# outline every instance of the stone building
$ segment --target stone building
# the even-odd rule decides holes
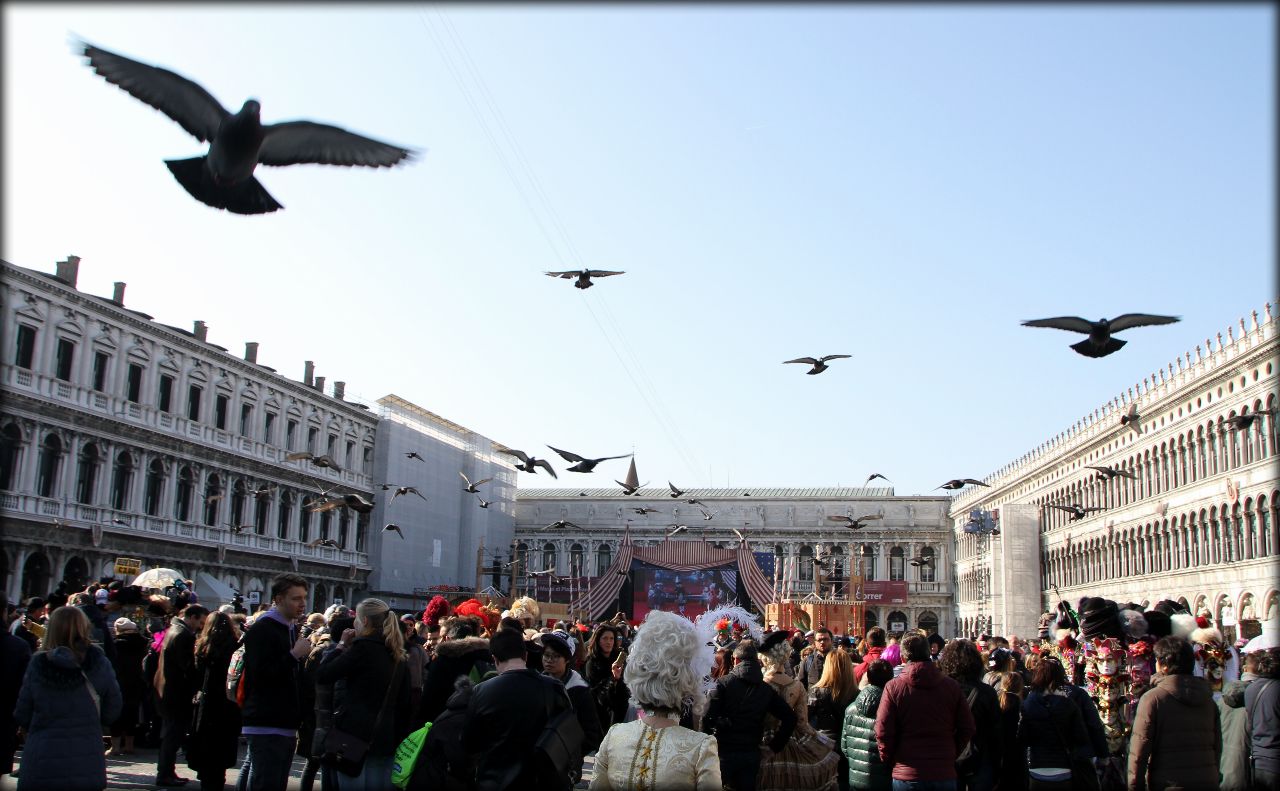
[[[271,577],[282,572],[297,572],[311,580],[314,609],[363,589],[369,570],[369,519],[345,507],[322,513],[308,511],[327,489],[373,497],[371,476],[378,418],[364,405],[345,401],[342,381],[328,394],[308,361],[303,381],[295,381],[257,362],[258,343],[246,343],[242,358],[207,340],[207,327],[198,320],[191,331],[165,325],[124,305],[125,283],[117,283],[111,299],[77,290],[79,258],[71,256],[51,275],[3,262],[3,294],[0,426],[0,581],[11,600],[49,592],[64,578],[77,585],[112,573],[118,557],[139,559],[142,568],[171,567],[195,581],[203,602],[220,603],[239,591],[250,601],[268,598]],[[325,468],[285,456],[301,450],[331,457],[337,466]],[[313,545],[321,537],[335,542],[335,547]]]
[[[1163,599],[1177,600],[1197,612],[1206,609],[1229,636],[1251,636],[1260,630],[1260,622],[1280,618],[1280,481],[1277,474],[1278,322],[1269,303],[1260,318],[1257,312],[1169,364],[1032,451],[985,479],[991,488],[969,487],[949,507],[955,531],[959,633],[1035,634],[1037,615],[1057,602],[1056,590],[1074,606],[1086,594],[1149,605]],[[979,507],[999,512],[1000,535],[974,535],[962,530],[972,509]],[[1132,407],[1139,418],[1121,424]],[[1087,509],[1078,514],[1065,510],[1072,505]],[[1116,468],[1117,476],[1092,467]]]
[[[625,531],[637,548],[659,545],[676,524],[688,527],[670,540],[704,541],[726,549],[739,544],[735,529],[742,532],[779,594],[800,598],[819,591],[824,597],[851,603],[850,575],[873,581],[905,581],[907,599],[894,604],[867,603],[864,627],[897,623],[949,633],[954,629],[951,563],[954,539],[948,517],[948,498],[935,496],[899,497],[888,487],[846,488],[734,488],[693,489],[674,500],[667,489],[643,488],[635,496],[623,497],[618,489],[521,489],[516,503],[515,550],[521,571],[556,568],[558,574],[587,577],[602,575],[617,554]],[[879,516],[855,532],[827,517]],[[909,561],[916,556],[934,556],[933,563],[914,568]],[[516,581],[519,590],[533,589],[534,581],[520,575]],[[579,528],[543,528],[563,518]],[[706,508],[685,501],[699,499]],[[639,514],[645,508],[655,509],[655,513]]]

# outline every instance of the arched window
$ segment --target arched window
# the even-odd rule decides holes
[[[860,562],[862,575],[865,580],[876,580],[876,556],[875,547],[870,544],[862,545]]]
[[[324,511],[320,512],[319,529],[319,537],[321,538],[330,539],[330,534],[332,511]]]
[[[1244,559],[1244,551],[1245,533],[1241,505],[1238,501],[1232,506],[1230,526],[1230,559],[1234,561]],[[1224,522],[1226,517],[1224,507]]]
[[[1276,551],[1272,541],[1270,515],[1268,509],[1267,497],[1263,495],[1258,498],[1257,505],[1257,511],[1259,522],[1259,557],[1268,557]]]
[[[259,535],[265,535],[268,521],[269,521],[270,501],[270,493],[257,493],[255,496],[255,516],[254,518],[255,530]],[[345,515],[346,510],[345,507],[343,510]]]
[[[281,539],[287,539],[289,531],[293,502],[293,495],[287,491],[281,493],[278,509],[278,518],[277,537]]]
[[[56,486],[62,453],[62,441],[56,434],[50,433],[45,438],[41,446],[39,457],[37,489],[38,495],[42,497],[52,497]]]
[[[918,627],[930,635],[938,632],[939,624],[938,616],[932,611],[926,610],[919,615],[918,622]]]
[[[308,543],[311,539],[310,533],[311,533],[313,498],[307,494],[301,499],[299,522],[299,533],[298,540],[303,543]]]
[[[223,497],[223,492],[220,477],[216,474],[210,474],[207,480],[204,494],[203,521],[206,526],[216,526],[219,506]]]
[[[191,503],[194,495],[196,481],[194,472],[190,466],[183,465],[179,472],[175,505],[175,518],[179,521],[186,522],[190,520]]]
[[[93,504],[96,485],[96,479],[100,458],[96,444],[88,443],[80,450],[77,474],[76,495],[77,502],[88,505]]]
[[[878,626],[878,619],[875,609],[867,607],[864,612],[864,634],[871,629]]]
[[[575,577],[581,577],[585,568],[585,548],[580,544],[576,543],[571,546],[569,559],[570,563],[570,576]]]
[[[370,514],[364,513],[360,513],[356,515],[355,538],[356,543],[355,550],[358,552],[367,552],[367,538],[369,531]]]
[[[524,543],[519,543],[516,548],[516,557],[512,559],[518,562],[515,567],[516,573],[520,576],[524,576],[528,570],[528,561],[529,549],[528,545]]]
[[[799,580],[804,581],[811,581],[814,579],[813,548],[808,545],[801,547],[799,554]]]
[[[149,465],[145,484],[144,501],[145,513],[150,516],[159,516],[165,473],[164,463],[159,459],[154,459]]]
[[[890,549],[889,564],[889,580],[905,580],[905,571],[904,550],[901,546],[896,546]]]
[[[15,423],[8,423],[0,433],[0,490],[10,490],[15,488],[20,451],[22,443],[22,432]]]
[[[338,524],[338,542],[340,547],[347,549],[349,545],[348,542],[350,526],[350,518],[351,510],[344,507],[340,509]]]
[[[247,489],[243,479],[237,479],[232,486],[231,511],[229,518],[231,524],[235,527],[244,527],[247,523],[245,516],[245,505],[247,494]]]
[[[602,544],[597,548],[596,571],[596,575],[603,575],[612,563],[611,554],[611,548],[606,544]]]
[[[1219,471],[1219,460],[1217,438],[1217,432],[1211,424],[1207,436],[1207,451],[1210,462],[1209,470],[1209,474],[1216,475]]]
[[[907,616],[900,611],[895,611],[890,612],[886,620],[886,626],[890,634],[900,634],[904,632],[908,626]]]
[[[131,454],[127,452],[121,452],[117,456],[113,473],[111,503],[112,508],[122,511],[128,509],[134,469],[134,463]]]
[[[543,562],[540,570],[545,570],[553,568],[556,562],[556,550],[553,543],[547,541],[543,548]]]
[[[935,581],[936,575],[936,561],[934,548],[930,546],[925,546],[921,551],[921,556],[926,559],[926,564],[919,566],[919,573],[920,581],[925,582],[931,582]],[[936,630],[936,617],[935,619],[935,632]]]
[[[1246,500],[1243,512],[1245,524],[1244,532],[1245,536],[1245,559],[1251,559],[1259,557],[1259,551],[1257,525],[1253,504],[1251,498]]]

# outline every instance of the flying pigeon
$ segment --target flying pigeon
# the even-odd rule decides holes
[[[967,478],[965,479],[952,479],[938,487],[934,487],[950,490],[956,490],[970,484],[982,486],[990,488],[989,485],[975,479]]]
[[[683,496],[685,493],[685,491],[679,489],[673,484],[669,480],[669,486],[671,490],[670,496],[673,498],[677,498]]]
[[[881,474],[877,473],[871,474],[863,485],[865,486],[875,479],[882,479],[891,484],[891,481]]]
[[[700,509],[704,521],[711,521],[718,512],[718,511],[709,512],[704,509]]]
[[[827,361],[837,359],[848,358],[852,355],[844,354],[833,354],[824,356],[820,358],[804,357],[786,361],[782,364],[800,363],[813,365],[812,369],[806,372],[809,375],[815,375],[821,373],[828,369]]]
[[[700,500],[696,498],[689,498],[684,501],[688,504],[697,506],[704,507],[707,505]]]
[[[247,531],[253,531],[256,527],[250,523],[246,525],[232,526],[229,528],[230,532],[237,535]]]
[[[576,279],[574,286],[579,289],[588,289],[594,285],[591,278],[605,277],[626,274],[622,271],[613,271],[584,269],[580,271],[570,271],[544,272],[545,275],[557,278],[566,279]]]
[[[1248,430],[1253,424],[1263,414],[1272,415],[1274,410],[1262,410],[1260,409],[1252,413],[1248,413],[1227,417],[1226,422],[1230,424],[1233,430]]]
[[[637,494],[642,485],[638,480],[638,474],[636,468],[634,455],[632,455],[631,460],[625,482],[615,480],[623,489],[623,496],[631,496]]]
[[[482,479],[474,483],[472,483],[464,473],[460,471],[459,473],[466,485],[464,488],[464,492],[478,494],[478,489],[477,487],[494,479],[491,478]]]
[[[393,531],[399,535],[403,539],[405,538],[403,533],[401,529],[398,525],[394,524],[388,524],[383,528],[383,532]]]
[[[338,548],[339,546],[336,541],[326,538],[320,538],[309,542],[308,542],[306,546],[315,548],[320,547]]]
[[[375,504],[354,493],[350,493],[324,501],[308,510],[312,512],[326,512],[342,507],[348,507],[360,514],[371,513]]]
[[[569,527],[582,529],[577,525],[564,519],[560,519],[544,527],[540,528],[540,531],[544,531],[550,529],[557,529]]]
[[[1077,504],[1063,505],[1050,504],[1050,507],[1066,511],[1070,514],[1070,521],[1075,521],[1084,518],[1088,512],[1101,511],[1105,509],[1099,507],[1083,507]]]
[[[646,515],[650,513],[656,513],[659,511],[657,509],[646,507],[639,507],[631,509],[635,512],[640,515]]]
[[[519,450],[510,449],[499,451],[505,454],[514,456],[522,462],[515,465],[516,469],[522,471],[536,474],[538,467],[542,467],[555,478],[558,478],[557,474],[547,461],[530,456],[524,452]]]
[[[132,60],[80,41],[81,53],[98,75],[174,120],[199,141],[211,144],[206,156],[165,162],[179,183],[196,199],[213,207],[244,215],[269,213],[283,208],[252,175],[258,165],[281,166],[310,163],[346,166],[391,167],[411,158],[411,150],[368,138],[334,126],[303,120],[262,125],[258,100],[248,99],[236,114],[229,113],[204,87],[171,71]]]
[[[316,456],[310,452],[305,451],[288,454],[285,460],[309,460],[318,467],[332,469],[338,472],[342,472],[342,470],[330,456],[326,455]]]
[[[883,519],[883,515],[875,514],[854,518],[842,515],[835,515],[826,517],[828,521],[843,522],[847,528],[857,530],[865,527],[865,522],[874,520]]]
[[[492,501],[486,501],[482,498],[478,497],[479,507],[487,509],[492,503]]]
[[[1181,317],[1135,313],[1127,313],[1110,320],[1104,319],[1093,321],[1073,316],[1066,316],[1026,321],[1022,322],[1022,326],[1054,328],[1086,334],[1088,338],[1070,346],[1077,352],[1087,357],[1098,358],[1114,353],[1128,342],[1112,337],[1112,333],[1134,327],[1171,324],[1179,321]]]
[[[425,501],[428,500],[419,491],[416,487],[408,486],[404,486],[396,489],[395,493],[391,496],[391,502],[399,496],[412,494],[418,496]]]
[[[909,561],[910,565],[917,567],[928,565],[932,565],[934,562],[934,556],[930,555],[921,555],[914,557]]]
[[[407,452],[405,454],[407,459],[415,459],[426,463],[425,458],[415,451]]]
[[[548,446],[565,460],[571,462],[577,462],[566,470],[570,472],[587,473],[593,472],[595,467],[600,463],[604,461],[625,458],[632,454],[626,454],[618,456],[589,459],[568,451],[561,450],[549,445]]]
[[[1137,477],[1135,473],[1115,467],[1099,466],[1092,466],[1086,465],[1086,468],[1096,470],[1101,474],[1098,476],[1108,480],[1118,476],[1124,477],[1136,480]]]
[[[744,534],[736,528],[730,528],[738,537],[742,542],[746,542],[746,538]]]
[[[534,576],[534,577],[554,574],[555,567],[553,566],[547,569],[532,571],[526,571],[527,576]]]
[[[668,538],[675,535],[688,529],[688,525],[680,525],[672,524],[667,526],[673,529],[665,535]]]
[[[260,499],[264,499],[277,489],[279,487],[273,486],[266,486],[249,492],[247,493]]]
[[[1127,425],[1138,434],[1141,435],[1141,420],[1142,416],[1138,413],[1136,404],[1130,404],[1128,412],[1120,417],[1120,425]]]

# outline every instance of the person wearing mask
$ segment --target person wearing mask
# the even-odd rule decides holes
[[[600,624],[592,635],[587,647],[588,658],[584,668],[585,679],[590,688],[601,730],[606,730],[615,723],[622,722],[625,716],[629,694],[627,686],[623,680],[623,666],[618,661],[622,651],[616,627],[611,624]]]
[[[943,674],[932,660],[926,638],[912,634],[902,643],[908,665],[905,673],[887,683],[876,718],[875,731],[881,761],[890,766],[894,791],[945,791],[956,787],[955,761],[975,734],[975,723],[959,684]]]
[[[855,666],[855,678],[860,684],[868,666],[872,662],[880,659],[887,645],[886,631],[879,627],[872,627],[867,633],[865,641],[866,645],[862,662]]]
[[[21,684],[33,652],[26,641],[6,630],[0,631],[0,776],[12,773],[17,742],[17,724],[13,715]],[[6,595],[0,592],[0,622],[6,627],[18,615],[9,605]]]
[[[208,613],[202,605],[189,605],[173,619],[163,641],[155,681],[162,723],[161,742],[156,764],[157,770],[155,785],[162,786],[184,786],[189,780],[176,775],[176,759],[179,748],[185,744],[193,713],[192,700],[197,688],[194,665],[196,636],[204,626]]]
[[[1194,676],[1195,659],[1190,643],[1181,637],[1169,636],[1158,640],[1153,648],[1156,670],[1155,683],[1139,700],[1129,744],[1128,782],[1131,791],[1160,791],[1167,788],[1218,788],[1222,743],[1222,734],[1217,709],[1208,680]]]
[[[867,683],[857,694],[856,698],[845,710],[841,739],[842,749],[847,761],[848,769],[847,784],[852,791],[890,791],[892,784],[889,767],[881,761],[875,734],[875,721],[885,685],[893,678],[892,669],[885,660],[876,660],[869,665],[865,676]]]
[[[33,654],[40,649],[40,640],[44,633],[44,621],[47,614],[47,606],[45,600],[39,597],[31,597],[26,600],[24,607],[25,612],[9,625],[10,633],[18,637],[28,644]]]
[[[240,791],[284,791],[287,785],[301,714],[297,680],[300,662],[311,650],[311,642],[300,634],[299,623],[306,612],[308,585],[306,578],[288,572],[275,578],[271,587],[271,606],[255,618],[243,635],[244,655],[243,665],[244,703],[241,710],[242,732],[249,744],[241,771]]]
[[[799,719],[790,706],[764,681],[756,641],[744,638],[733,651],[734,666],[728,674],[718,679],[710,695],[709,707],[703,722],[703,732],[713,733],[717,741],[722,779],[726,788],[732,791],[756,791],[767,714],[778,722],[767,747],[776,755],[786,747]],[[786,632],[771,632],[775,640],[770,647],[785,643]],[[791,646],[787,644],[784,650],[789,657]]]
[[[226,681],[231,657],[239,645],[240,636],[234,623],[226,613],[216,611],[207,618],[194,647],[194,667],[198,700],[193,717],[191,738],[186,753],[188,767],[197,772],[201,791],[224,791],[227,769],[237,765],[241,720],[239,707],[226,696]]]
[[[102,746],[102,730],[119,716],[122,699],[112,666],[102,650],[91,643],[91,622],[79,608],[66,606],[55,609],[48,618],[42,649],[29,661],[13,713],[17,723],[26,733],[18,786],[21,791],[97,791],[106,787],[106,760]]]
[[[1261,652],[1254,662],[1255,672],[1258,678],[1245,689],[1244,701],[1251,737],[1250,748],[1252,760],[1254,789],[1280,789],[1280,648],[1271,648]]]
[[[510,629],[499,629],[489,641],[493,659],[496,663],[497,675],[474,686],[468,706],[461,740],[466,753],[477,758],[477,771],[473,787],[479,791],[515,791],[519,789],[547,789],[551,791],[566,791],[571,787],[568,775],[548,777],[534,754],[534,747],[549,721],[564,712],[571,712],[573,708],[563,684],[528,668],[524,636]]]
[[[693,623],[675,614],[651,610],[634,640],[624,678],[637,703],[639,719],[613,726],[600,746],[590,787],[596,791],[642,787],[660,789],[687,789],[691,791],[718,791],[722,786],[716,739],[708,735],[682,727],[678,723],[685,700],[694,700],[696,710],[702,700],[701,683],[692,666],[691,658],[710,647],[701,646]]]
[[[999,713],[1000,703],[994,688],[983,682],[983,660],[975,645],[967,640],[955,640],[945,647],[936,661],[937,668],[945,675],[958,683],[965,698],[976,726],[976,733],[957,759],[957,788],[963,791],[991,791],[999,774],[1003,752]]]
[[[143,676],[142,665],[148,650],[147,640],[141,635],[138,625],[128,618],[118,618],[114,624],[116,657],[114,668],[123,699],[121,714],[111,726],[112,748],[108,751],[107,756],[125,756],[134,754],[134,742],[140,719],[140,711],[146,692],[146,684]]]
[[[840,647],[830,651],[824,662],[822,678],[810,688],[809,712],[814,727],[818,732],[835,744],[838,757],[837,784],[840,789],[847,788],[848,764],[843,751],[842,731],[847,707],[851,704],[858,692],[853,672],[853,665],[847,653]]]
[[[396,747],[409,734],[412,711],[402,627],[388,605],[380,599],[368,598],[357,604],[354,628],[345,630],[334,650],[323,657],[316,675],[317,684],[344,684],[345,692],[334,714],[333,727],[363,740],[368,746],[360,772],[353,777],[339,773],[338,791],[380,791],[388,786]]]
[[[598,747],[603,737],[603,733],[592,698],[590,689],[583,678],[572,667],[574,648],[570,646],[569,641],[559,633],[541,634],[540,643],[543,649],[543,668],[546,675],[563,683],[584,734],[580,755],[572,778],[575,785],[581,777],[582,767],[581,757]]]
[[[834,744],[818,734],[807,722],[807,698],[803,686],[786,672],[789,656],[789,648],[785,640],[785,634],[776,632],[767,636],[761,643],[760,655],[764,669],[764,680],[792,710],[798,721],[782,751],[762,757],[756,786],[763,791],[781,791],[800,788],[816,790],[835,789],[839,758],[834,749]],[[776,717],[765,716],[766,735],[780,724]]]
[[[1046,656],[1033,668],[1029,694],[1022,704],[1020,724],[1017,737],[1020,749],[1026,756],[1029,778],[1027,787],[1033,791],[1071,788],[1074,772],[1094,771],[1091,762],[1094,754],[1079,708],[1069,696],[1066,672],[1057,656]]]
[[[929,644],[931,659],[936,661],[945,645],[946,641],[941,635],[935,632],[930,634],[927,639]]]

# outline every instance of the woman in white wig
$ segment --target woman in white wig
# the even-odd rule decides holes
[[[833,749],[834,743],[813,729],[808,723],[807,696],[803,686],[788,673],[791,651],[786,632],[776,631],[766,636],[760,646],[759,655],[765,670],[764,679],[795,712],[797,724],[786,746],[778,753],[767,752],[763,755],[757,779],[757,790],[762,791],[789,791],[793,789],[811,789],[815,791],[833,791],[837,786],[838,755]],[[765,715],[765,744],[772,739],[779,722],[771,715]]]
[[[690,700],[698,714],[705,705],[700,669],[705,651],[692,622],[673,613],[651,610],[635,635],[624,671],[624,678],[638,711],[638,720],[612,726],[598,749],[590,790],[631,789],[646,791],[673,789],[705,790],[722,788],[716,738],[679,726],[681,706]]]

